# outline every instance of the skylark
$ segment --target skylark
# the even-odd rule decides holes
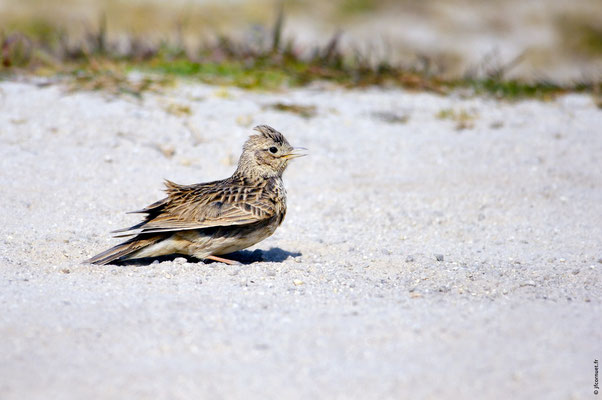
[[[286,193],[281,177],[291,159],[306,155],[292,147],[281,133],[266,125],[261,125],[254,128],[260,134],[253,135],[246,141],[236,170],[232,176],[223,180],[191,185],[179,185],[169,181],[165,181],[167,197],[133,213],[146,213],[144,221],[129,228],[114,231],[118,237],[132,237],[128,240],[91,258],[87,261],[94,264],[105,264],[140,258],[176,254],[188,255],[201,259],[208,259],[232,264],[236,262],[217,256],[234,252],[251,246],[270,236],[282,222],[286,213]]]

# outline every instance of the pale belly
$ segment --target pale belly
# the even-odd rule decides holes
[[[209,241],[193,249],[192,255],[198,258],[203,258],[209,255],[222,255],[241,250],[254,245],[272,235],[278,226],[280,225],[281,219],[275,217],[264,223],[253,226],[248,226],[237,228],[231,227],[225,228],[213,235]]]
[[[178,254],[189,255],[201,259],[205,258],[210,255],[223,255],[244,249],[253,245],[263,240],[272,235],[281,222],[281,218],[275,217],[264,223],[237,227],[228,227],[214,228],[211,230],[195,230],[176,232],[169,237],[155,244],[149,246],[131,255],[131,258],[152,257],[173,254]]]
[[[211,253],[214,255],[222,255],[227,254],[247,248],[265,239],[273,234],[277,226],[275,223],[273,227],[270,226],[261,231],[256,231],[250,234],[243,237],[237,239],[233,238],[228,238]]]

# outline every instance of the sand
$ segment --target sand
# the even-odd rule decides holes
[[[323,86],[265,94],[184,82],[160,94],[147,93],[142,100],[87,92],[68,93],[61,85],[39,85],[31,81],[2,81],[0,87],[0,399],[300,399],[501,398],[593,399],[594,360],[602,357],[602,130],[602,114],[589,96],[570,94],[551,101],[510,102],[379,89],[346,90]],[[195,262],[179,257],[150,264],[94,267],[81,261],[118,242],[108,232],[135,223],[140,216],[124,214],[162,198],[162,178],[185,184],[228,177],[253,126],[264,122],[282,131],[293,145],[310,148],[310,157],[295,160],[285,174],[289,207],[286,220],[272,237],[237,255],[243,265]],[[276,102],[317,107],[313,119],[269,108]]]

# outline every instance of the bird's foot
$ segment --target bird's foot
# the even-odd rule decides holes
[[[215,261],[224,263],[230,265],[240,265],[241,263],[237,261],[227,259],[211,255],[204,258],[209,259]]]

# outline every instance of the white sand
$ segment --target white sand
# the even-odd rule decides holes
[[[67,94],[60,87],[0,81],[0,399],[96,399],[105,398],[192,399],[505,398],[592,399],[595,358],[602,358],[602,113],[586,95],[570,95],[551,102],[526,101],[514,104],[477,98],[465,100],[394,90],[293,90],[277,94],[261,94],[185,83],[163,95],[147,95],[142,102],[126,98],[112,99],[98,93]],[[293,145],[309,147],[312,156],[294,161],[284,177],[290,197],[287,219],[275,235],[239,256],[242,260],[260,260],[259,248],[265,261],[233,267],[217,263],[188,263],[183,259],[139,266],[90,266],[80,261],[116,243],[108,231],[135,223],[139,216],[123,214],[160,199],[163,177],[179,183],[201,182],[229,176],[252,125],[267,123],[284,132]],[[313,120],[263,108],[276,101],[317,106],[318,115]],[[474,115],[473,128],[457,131],[453,120],[435,117],[441,110],[449,109]],[[406,123],[389,123],[374,114],[383,112],[410,117]],[[175,116],[165,109],[188,105],[192,115]]]

